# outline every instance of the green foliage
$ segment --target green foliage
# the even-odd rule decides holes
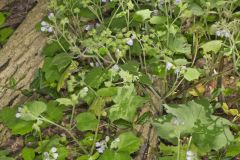
[[[26,146],[22,151],[22,156],[24,160],[30,160],[34,159],[35,155],[35,153],[34,149],[30,148],[26,148]]]
[[[212,115],[213,109],[211,105],[207,101],[203,100],[197,101],[192,101],[186,104],[178,105],[165,105],[166,109],[169,114],[165,116],[161,117],[156,121],[154,123],[158,131],[159,136],[171,142],[176,144],[179,136],[191,135],[192,139],[192,143],[202,152],[208,152],[212,150],[218,150],[227,145],[231,141],[233,140],[233,136],[229,128],[231,124],[228,120]]]
[[[17,109],[18,108],[12,108],[14,109],[8,108],[7,107],[2,110],[1,109],[0,116],[0,122],[4,123],[7,127],[11,129],[12,133],[13,134],[18,135],[16,134],[24,135],[32,131],[32,127],[33,123],[31,122],[17,119],[15,115],[16,115]]]
[[[136,137],[133,133],[129,132],[128,132],[121,134],[119,137],[119,143],[117,144],[118,152],[125,152],[130,154],[135,152],[139,149],[140,143],[140,139]]]
[[[201,48],[203,48],[203,50],[205,54],[210,52],[211,51],[214,53],[219,53],[217,52],[221,49],[222,43],[222,41],[220,40],[212,40],[214,41],[210,41],[202,45]]]
[[[9,27],[1,29],[0,30],[0,44],[4,44],[7,40],[12,34],[14,30],[11,28],[7,28]]]
[[[193,68],[188,68],[186,72],[184,74],[184,78],[189,81],[191,81],[199,79],[200,74],[198,70]]]
[[[141,97],[136,95],[136,93],[135,89],[133,85],[129,86],[126,86],[118,89],[118,91],[117,95],[113,97],[113,100],[115,103],[111,108],[109,111],[109,117],[112,122],[116,120],[121,119],[131,122],[134,120],[135,115],[137,108],[141,107],[146,100],[145,98]]]
[[[0,12],[0,26],[4,24],[5,22],[5,17],[4,13]]]
[[[52,13],[45,17],[37,26],[38,30],[49,36],[49,41],[43,48],[44,64],[36,73],[28,91],[22,90],[18,79],[10,79],[6,86],[0,86],[0,89],[17,89],[24,93],[39,98],[34,101],[26,102],[22,105],[9,108],[5,108],[0,111],[0,122],[9,128],[14,135],[21,135],[25,144],[31,144],[23,147],[21,153],[14,153],[13,158],[34,159],[49,159],[106,160],[129,160],[138,155],[141,145],[151,146],[153,144],[146,144],[146,137],[141,135],[141,126],[144,132],[153,135],[157,134],[160,141],[159,150],[154,150],[153,154],[161,160],[210,159],[231,159],[239,154],[239,127],[235,124],[240,116],[236,105],[240,94],[239,84],[234,82],[230,85],[220,78],[230,77],[234,81],[239,73],[240,26],[238,9],[240,5],[239,0],[228,1],[216,0],[199,1],[187,0],[142,1],[124,0],[101,1],[97,0],[49,0],[49,9]],[[0,44],[4,43],[13,31],[3,27],[0,31]],[[4,25],[5,15],[0,13],[0,26]],[[8,159],[9,153],[0,152],[0,158]],[[151,125],[155,127],[148,132],[144,129]],[[225,82],[221,86],[220,81]],[[138,137],[133,133],[138,133]],[[206,99],[202,100],[203,95]],[[229,120],[225,119],[226,115]]]
[[[98,125],[98,121],[96,117],[93,113],[89,112],[83,112],[85,113],[81,113],[76,117],[77,127],[79,130],[83,131],[94,130],[92,131],[96,130],[96,129]]]

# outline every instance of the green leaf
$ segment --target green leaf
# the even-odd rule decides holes
[[[192,68],[187,68],[187,70],[184,74],[184,78],[189,81],[197,80],[200,76],[200,72],[196,69]]]
[[[10,108],[6,107],[0,111],[0,122],[1,122],[7,126],[7,127],[11,129],[12,133],[12,134],[17,135],[17,134],[24,135],[32,131],[32,128],[33,122],[29,121],[27,121],[20,119],[16,118],[17,108]]]
[[[61,76],[58,83],[57,87],[57,91],[60,91],[61,87],[62,89],[64,85],[66,80],[70,77],[72,72],[78,67],[78,62],[74,61],[72,61],[72,62],[69,66],[64,72]]]
[[[38,116],[47,110],[47,106],[44,102],[40,101],[34,101],[29,103],[28,102],[27,106],[30,111],[33,115],[38,117]]]
[[[153,24],[165,24],[166,20],[166,17],[160,16],[154,16],[150,19],[150,23]]]
[[[169,41],[169,46],[168,44],[169,49],[175,52],[179,53],[190,54],[191,52],[191,46],[192,45],[188,44],[187,40],[184,36],[180,35],[178,35],[174,37],[172,36],[170,36]]]
[[[14,31],[12,28],[7,27],[7,28],[0,29],[0,44],[1,44],[5,43],[10,36],[11,36]]]
[[[123,119],[127,121],[132,122],[134,119],[137,108],[141,107],[146,101],[146,99],[142,97],[138,96],[137,96],[134,85],[131,85],[129,86],[120,87],[119,86],[117,95],[114,97],[113,98],[114,103],[115,101],[115,105],[112,106],[109,111],[109,117],[112,122],[119,119]]]
[[[123,152],[115,152],[111,150],[107,149],[106,149],[102,156],[101,155],[100,160],[111,160],[109,159],[114,160],[132,160],[131,156],[127,153]]]
[[[54,67],[55,65],[60,73],[64,71],[65,71],[66,68],[70,65],[72,61],[71,57],[67,54],[66,53],[62,53],[57,55],[52,59],[52,62],[51,62]]]
[[[98,96],[105,97],[111,97],[117,94],[118,88],[116,87],[111,87],[107,88],[102,88],[100,89],[96,92]]]
[[[140,146],[140,138],[136,137],[132,132],[125,132],[127,133],[122,133],[119,137],[120,140],[118,144],[118,151],[121,152],[125,152],[130,154],[135,152],[138,151],[138,150]]]
[[[184,66],[188,64],[189,62],[184,58],[180,59],[178,59],[174,60],[174,64],[176,64],[178,66]]]
[[[67,41],[62,38],[59,41],[59,42],[54,41],[50,43],[48,43],[43,47],[42,51],[43,55],[47,56],[48,57],[52,57],[59,53],[65,52],[63,51],[66,50],[66,51],[69,50],[69,46],[70,46]]]
[[[89,111],[93,112],[94,113],[96,114],[94,115],[101,116],[103,109],[103,108],[105,105],[105,100],[103,98],[99,97],[97,97],[93,103],[91,105],[89,109]]]
[[[25,160],[33,160],[35,157],[35,153],[34,149],[25,147],[22,151],[22,158]]]
[[[239,139],[235,139],[234,142],[233,142],[227,147],[226,156],[229,157],[235,157],[240,154],[240,149],[239,151],[240,145],[240,139],[238,138]]]
[[[186,104],[174,105],[164,105],[168,114],[159,118],[158,120],[154,122],[154,126],[156,127],[158,135],[162,138],[167,140],[173,143],[173,144],[177,144],[177,138],[180,133],[182,137],[191,134],[192,138],[192,143],[201,151],[205,153],[211,150],[218,150],[225,146],[233,140],[233,136],[229,128],[231,124],[228,120],[221,118],[222,117],[213,116],[213,107],[205,100],[197,100],[195,101],[191,101]]]
[[[126,71],[127,71],[131,74],[136,75],[138,76],[139,64],[137,61],[129,61],[125,63],[126,64],[121,65],[121,68]]]
[[[204,14],[204,10],[196,3],[190,3],[190,6],[189,7],[192,13],[197,16],[200,16]]]
[[[50,101],[47,105],[46,117],[50,120],[54,122],[56,122],[60,121],[63,117],[63,107],[59,106],[57,102],[55,101]]]
[[[5,16],[1,11],[0,13],[0,26],[4,24],[5,22]]]
[[[143,22],[151,17],[151,13],[153,12],[148,9],[143,9],[145,10],[140,10],[135,12],[134,19],[139,22]]]
[[[139,82],[146,85],[151,85],[152,83],[149,77],[145,74],[141,74],[139,77]]]
[[[95,115],[96,114],[94,114],[90,112],[83,112],[85,113],[81,113],[76,117],[77,127],[80,131],[86,131],[90,130],[95,131],[98,125],[98,121]]]
[[[222,41],[220,40],[212,40],[214,41],[210,41],[202,45],[201,46],[202,50],[203,49],[204,54],[206,54],[212,51],[214,53],[219,53],[217,52],[221,49],[222,45]]]
[[[100,87],[100,86],[104,81],[105,79],[106,81],[107,75],[107,71],[103,69],[99,68],[95,68],[93,69],[89,72],[86,75],[85,79],[85,83],[89,86],[93,88],[97,88],[96,89]]]
[[[45,77],[46,81],[51,82],[49,83],[56,81],[58,81],[60,79],[61,75],[58,70],[56,66],[54,66],[52,62],[53,58],[45,58],[44,60],[44,64],[42,70],[45,73]]]
[[[59,98],[55,100],[57,101],[57,102],[62,105],[67,106],[74,106],[74,104],[71,99],[67,98]]]

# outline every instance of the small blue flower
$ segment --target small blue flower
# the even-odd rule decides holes
[[[222,32],[219,30],[218,31],[217,30],[215,34],[217,35],[215,36],[221,36]]]
[[[177,5],[181,3],[181,0],[175,0],[175,2]]]
[[[166,69],[169,70],[172,68],[173,64],[169,62],[167,62],[166,65]]]
[[[133,39],[130,38],[127,42],[127,43],[129,46],[133,46]]]
[[[52,20],[54,18],[54,14],[53,13],[49,13],[48,18],[50,20]]]

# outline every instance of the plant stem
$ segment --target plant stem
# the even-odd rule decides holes
[[[91,150],[90,154],[92,155],[94,151],[96,141],[99,129],[100,123],[100,116],[98,116],[98,124],[95,132],[93,144]]]
[[[66,128],[54,122],[53,122],[42,116],[39,116],[42,118],[40,119],[51,124],[63,130],[68,133],[73,140],[77,143],[79,147],[84,153],[88,155],[89,154],[85,148],[80,144],[77,138],[73,135],[71,131],[70,131]]]
[[[76,106],[77,105],[73,105],[71,117],[70,122],[70,128],[72,128],[74,115]]]
[[[180,135],[179,133],[178,140],[178,147],[177,160],[180,160],[180,156],[181,142]]]

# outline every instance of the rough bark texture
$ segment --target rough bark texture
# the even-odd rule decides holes
[[[48,0],[39,0],[37,5],[30,12],[26,18],[14,33],[5,45],[3,49],[0,50],[0,108],[10,105],[16,104],[25,100],[26,99],[19,90],[22,89],[27,88],[32,79],[33,76],[37,68],[41,65],[42,61],[42,56],[41,58],[40,50],[43,46],[47,40],[47,37],[40,33],[36,31],[35,26],[43,17],[47,11],[47,4]],[[8,89],[3,86],[7,86],[8,81],[13,78],[18,82],[15,90]]]

